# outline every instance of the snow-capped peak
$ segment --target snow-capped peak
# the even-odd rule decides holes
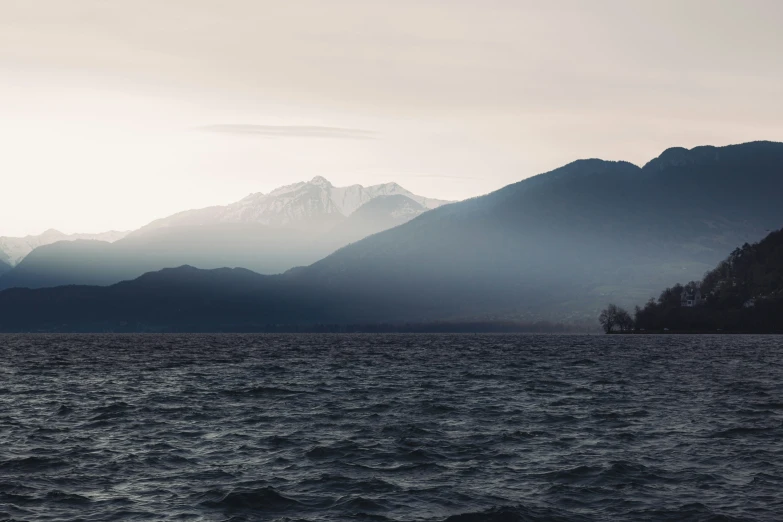
[[[254,193],[235,203],[225,206],[183,212],[151,223],[145,229],[173,226],[196,226],[211,223],[258,223],[273,227],[318,228],[328,228],[338,221],[349,216],[364,204],[380,196],[400,195],[407,196],[429,210],[448,202],[415,195],[393,182],[366,187],[359,184],[346,187],[336,187],[321,175],[313,177],[309,182],[299,182],[277,188],[266,194]]]
[[[312,185],[314,185],[326,188],[331,188],[332,184],[325,178],[321,176],[315,176],[309,183]]]

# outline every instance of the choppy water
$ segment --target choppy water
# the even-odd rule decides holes
[[[472,522],[640,520],[783,520],[783,338],[779,337],[338,335],[286,336],[0,336],[0,520],[383,520]]]

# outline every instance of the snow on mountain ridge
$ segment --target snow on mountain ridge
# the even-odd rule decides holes
[[[326,228],[349,216],[364,204],[378,197],[392,195],[403,195],[415,201],[430,210],[448,202],[416,195],[393,182],[365,187],[357,184],[345,187],[335,187],[323,176],[315,176],[311,181],[296,183],[277,188],[266,194],[260,192],[251,194],[236,202],[225,206],[186,211],[150,223],[143,230],[172,226],[195,226],[207,223],[233,223],[252,222],[279,228],[288,227]]]
[[[251,194],[236,202],[225,206],[215,206],[180,212],[152,222],[136,232],[142,232],[161,228],[179,226],[201,226],[222,223],[257,223],[276,228],[297,228],[318,231],[329,230],[368,202],[380,197],[400,195],[409,198],[428,210],[449,202],[416,195],[393,182],[365,187],[359,184],[343,187],[335,187],[324,177],[316,176],[308,182],[299,182],[277,188],[266,194],[260,192]],[[14,237],[0,237],[0,259],[12,266],[16,265],[35,248],[57,242],[83,239],[113,242],[123,238],[132,232],[111,231],[99,234],[65,234],[51,228],[38,236]],[[403,206],[392,211],[394,219],[406,215],[411,219],[422,210]]]
[[[315,176],[309,183],[314,185],[319,186],[326,188],[331,188],[332,184],[325,178],[321,176]]]
[[[341,210],[345,216],[349,216],[356,210],[363,205],[376,197],[394,195],[403,195],[419,203],[427,209],[433,209],[449,202],[416,195],[394,182],[388,183],[370,186],[366,188],[360,185],[354,185],[347,187],[330,187],[330,194],[332,199]]]

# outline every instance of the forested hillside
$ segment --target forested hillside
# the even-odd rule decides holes
[[[711,331],[772,332],[783,331],[783,229],[770,234],[760,242],[753,244],[746,244],[736,249],[698,282],[693,281],[685,285],[678,284],[663,291],[657,300],[651,300],[642,308],[637,307],[635,315],[635,327],[641,331],[655,331],[667,329],[671,331]],[[690,297],[692,306],[687,306]]]

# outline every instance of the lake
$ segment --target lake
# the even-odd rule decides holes
[[[437,521],[464,522],[666,520],[670,521],[783,520],[783,336],[369,335],[106,335],[0,335],[0,520],[176,520]]]

